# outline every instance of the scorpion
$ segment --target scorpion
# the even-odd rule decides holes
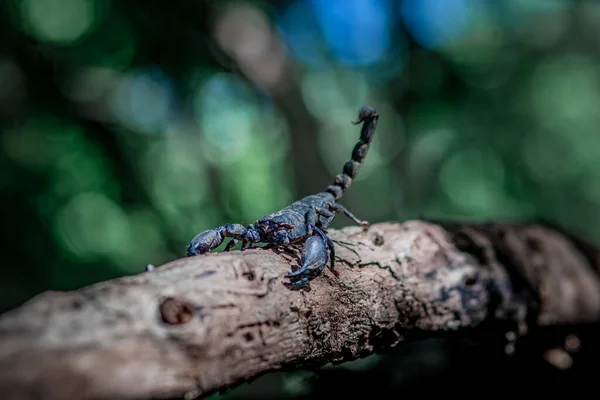
[[[189,244],[187,250],[187,257],[199,255],[212,251],[222,244],[227,237],[231,239],[223,251],[230,251],[241,239],[242,243],[241,251],[260,243],[265,243],[264,248],[278,248],[304,242],[301,256],[302,266],[297,270],[286,275],[290,282],[285,284],[292,288],[297,288],[305,285],[318,276],[330,260],[330,269],[334,271],[335,248],[332,240],[326,235],[327,229],[334,219],[336,214],[341,212],[364,229],[369,228],[370,222],[360,220],[344,206],[338,203],[357,175],[365,159],[376,128],[379,116],[375,109],[369,106],[365,106],[360,109],[358,119],[353,124],[363,123],[359,140],[353,149],[351,159],[344,164],[342,173],[336,176],[334,182],[323,192],[306,196],[279,211],[267,215],[246,227],[238,223],[228,224],[202,232],[195,236]],[[329,258],[328,249],[331,254]]]

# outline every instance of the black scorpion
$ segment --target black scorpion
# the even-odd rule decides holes
[[[360,109],[358,120],[352,124],[363,123],[359,140],[353,149],[351,159],[345,163],[342,174],[337,175],[333,183],[323,192],[307,196],[279,211],[265,216],[247,227],[240,224],[228,224],[199,233],[188,245],[187,256],[193,256],[209,252],[221,245],[226,237],[231,238],[224,251],[228,251],[242,240],[242,251],[256,243],[266,243],[268,247],[279,247],[304,241],[302,252],[302,267],[286,276],[292,281],[288,286],[295,287],[303,286],[319,275],[329,260],[332,270],[335,256],[334,243],[326,236],[327,229],[337,213],[342,212],[356,223],[367,229],[369,222],[360,220],[342,205],[337,203],[356,177],[369,149],[379,117],[377,112],[371,107],[366,106]],[[331,257],[327,254],[330,249]]]

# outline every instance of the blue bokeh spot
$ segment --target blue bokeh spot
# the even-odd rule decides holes
[[[390,0],[307,0],[296,1],[287,7],[277,19],[277,24],[282,36],[296,58],[306,64],[313,66],[321,66],[331,61],[337,61],[352,67],[359,67],[371,65],[383,59],[387,55],[390,45],[393,24]]]
[[[471,0],[401,0],[400,4],[402,16],[406,27],[416,42],[422,46],[429,49],[435,49],[448,44],[461,37],[468,27],[471,20],[470,5],[471,7]]]
[[[389,48],[392,24],[391,15],[391,5],[389,0],[309,0],[314,10],[318,22],[335,58],[345,64],[352,66],[363,66],[375,63],[385,56]]]

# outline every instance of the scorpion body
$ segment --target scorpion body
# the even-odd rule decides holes
[[[304,241],[302,253],[302,268],[285,276],[295,280],[289,286],[296,287],[304,285],[320,274],[329,260],[332,270],[335,256],[334,244],[326,235],[327,228],[334,219],[336,214],[341,212],[358,224],[366,228],[370,224],[366,221],[361,221],[342,205],[338,203],[357,175],[361,165],[365,159],[378,122],[378,114],[372,107],[366,106],[360,109],[358,120],[352,123],[356,124],[363,123],[359,140],[353,149],[351,159],[345,163],[342,173],[336,176],[333,184],[327,187],[326,191],[304,197],[279,211],[265,216],[247,227],[240,224],[228,224],[199,233],[188,245],[187,256],[193,256],[210,252],[222,244],[226,237],[231,238],[224,251],[229,251],[241,240],[243,250],[257,243],[266,243],[268,247],[280,247]],[[329,258],[328,249],[332,253]]]

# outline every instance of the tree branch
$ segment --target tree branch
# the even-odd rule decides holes
[[[384,223],[373,226],[366,232],[354,227],[329,231],[336,244],[336,276],[328,270],[312,282],[310,291],[291,291],[283,285],[283,276],[298,264],[294,256],[261,249],[212,254],[173,261],[149,272],[100,283],[71,292],[46,292],[0,317],[0,391],[5,399],[92,399],[158,398],[205,395],[278,368],[312,367],[363,357],[406,341],[448,334],[483,330],[502,338],[508,330],[523,334],[538,326],[595,322],[600,318],[600,281],[595,258],[585,256],[574,241],[560,233],[540,225],[431,223],[413,220],[402,224]]]

